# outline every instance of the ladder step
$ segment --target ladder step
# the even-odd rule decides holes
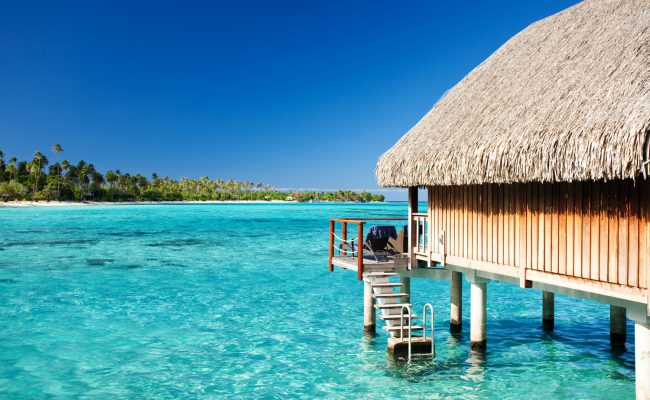
[[[380,315],[380,319],[387,321],[390,320],[400,320],[401,318],[400,314],[394,314],[390,315]],[[418,319],[418,316],[415,314],[410,315],[408,314],[404,314],[404,318],[405,320],[410,318],[413,319]]]
[[[409,295],[405,293],[386,293],[384,294],[373,294],[373,298],[397,298],[408,297]]]
[[[388,282],[390,283],[380,283],[370,285],[373,287],[400,287],[405,286],[401,283],[394,283]]]
[[[411,306],[411,304],[409,303],[397,303],[393,304],[380,304],[382,305],[377,304],[376,303],[375,308],[380,310],[389,309],[401,309],[403,305],[404,306]]]
[[[408,332],[408,326],[393,326],[387,327],[389,326],[383,326],[382,329],[386,331],[404,331]],[[423,330],[423,327],[414,325],[415,326],[411,326],[411,330],[414,331],[418,331]]]
[[[384,272],[367,272],[369,273],[364,273],[365,276],[374,277],[383,277],[398,276],[400,275],[396,273]]]

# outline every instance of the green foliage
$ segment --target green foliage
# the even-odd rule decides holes
[[[9,200],[20,200],[24,199],[27,192],[27,189],[21,184],[15,181],[6,181],[0,183],[0,199]]]
[[[93,165],[82,160],[75,165],[66,160],[58,161],[63,148],[57,144],[52,147],[52,151],[56,154],[57,162],[49,166],[49,160],[41,152],[36,151],[31,161],[18,161],[12,156],[6,164],[4,153],[0,152],[0,200],[83,200],[120,202],[125,201],[242,201],[267,201],[290,200],[305,202],[359,202],[384,201],[384,196],[370,193],[345,190],[330,192],[297,191],[293,192],[282,192],[264,184],[242,181],[211,179],[206,176],[195,179],[183,177],[179,180],[158,176],[155,172],[150,179],[138,173],[133,175],[115,170],[108,170],[104,176]]]

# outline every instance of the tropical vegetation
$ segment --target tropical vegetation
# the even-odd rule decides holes
[[[384,196],[370,193],[342,190],[330,192],[304,191],[282,191],[261,183],[233,180],[211,179],[206,176],[195,179],[182,177],[178,181],[167,176],[161,177],[154,173],[148,178],[139,173],[135,174],[125,173],[117,169],[107,171],[103,174],[97,170],[93,164],[82,160],[74,164],[65,159],[59,160],[64,150],[60,144],[56,144],[51,149],[57,160],[53,163],[40,151],[36,151],[32,159],[19,161],[15,157],[5,158],[5,154],[0,150],[0,200],[45,200],[82,201],[176,201],[191,200],[195,201],[216,200],[287,200],[304,201],[356,202],[384,201]]]

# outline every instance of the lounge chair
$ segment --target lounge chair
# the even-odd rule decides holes
[[[366,258],[374,258],[376,261],[385,260],[389,257],[398,253],[389,244],[389,240],[397,238],[396,230],[394,226],[375,226],[370,227],[369,232],[364,243],[364,250],[367,254]]]
[[[401,254],[408,253],[408,225],[404,225],[401,231],[397,234],[396,238],[389,238],[388,242],[388,246],[394,251]]]
[[[399,239],[394,226],[371,226],[363,244],[364,258],[373,259],[378,262],[388,260],[389,257],[401,253],[393,245],[389,244],[390,239],[394,241]],[[349,251],[353,253],[357,251],[357,246],[353,243],[342,243],[339,247],[341,251]]]

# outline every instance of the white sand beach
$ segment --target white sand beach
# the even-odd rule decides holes
[[[39,207],[67,207],[90,206],[123,205],[151,205],[174,204],[234,204],[238,203],[253,204],[284,203],[297,203],[297,201],[275,200],[266,201],[258,200],[244,200],[236,201],[230,200],[226,201],[210,200],[204,201],[160,201],[162,202],[151,201],[110,202],[86,201],[81,202],[65,201],[14,201],[0,202],[0,208],[16,208]]]

